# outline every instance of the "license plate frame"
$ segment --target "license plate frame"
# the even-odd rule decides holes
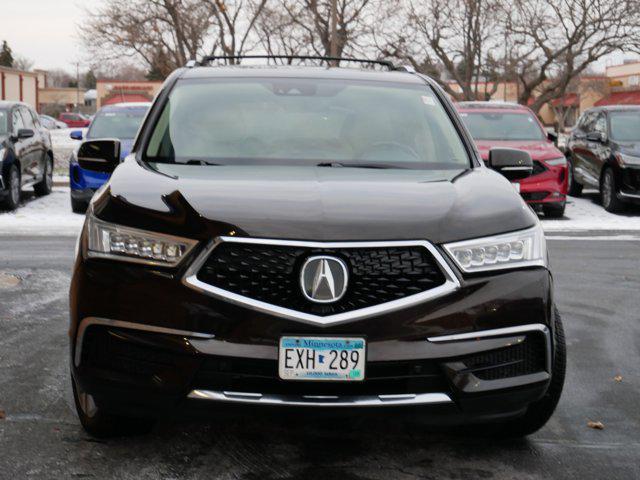
[[[296,381],[307,382],[311,381],[358,382],[364,381],[366,374],[367,342],[365,337],[359,336],[339,336],[325,335],[321,336],[311,335],[285,335],[279,338],[278,349],[278,376],[283,381]],[[352,352],[358,352],[357,362],[353,362],[352,354],[347,352],[347,360],[349,368],[345,369],[339,368],[335,371],[328,368],[332,362],[340,362],[341,351]],[[314,368],[299,368],[300,355],[299,350],[303,350],[303,359],[308,363],[302,367],[308,367],[309,357],[308,351],[313,351],[314,363]],[[337,360],[333,358],[332,350],[339,351]],[[322,365],[321,369],[315,367],[315,362]],[[324,355],[324,359],[319,357]]]

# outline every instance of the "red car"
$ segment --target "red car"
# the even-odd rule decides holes
[[[487,161],[490,148],[498,147],[516,148],[527,151],[532,157],[534,166],[532,175],[520,181],[518,188],[524,200],[538,210],[542,210],[546,217],[562,217],[564,213],[567,193],[567,164],[565,156],[554,144],[555,134],[548,134],[534,113],[528,108],[519,104],[487,102],[459,102],[457,107],[479,150],[483,159]]]
[[[66,124],[70,128],[81,128],[88,127],[91,121],[78,113],[68,112],[64,112],[59,114],[58,120]]]

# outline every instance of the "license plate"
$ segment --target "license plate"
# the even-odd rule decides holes
[[[512,182],[512,185],[516,192],[520,193],[520,183],[518,182]]]
[[[364,381],[366,356],[366,341],[362,338],[308,337],[294,337],[289,336],[280,338],[279,353],[279,375],[282,380],[337,381]]]

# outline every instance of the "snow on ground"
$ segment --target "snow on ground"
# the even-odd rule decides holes
[[[86,129],[73,128],[66,128],[64,129],[58,129],[50,130],[52,144],[52,148],[54,153],[55,165],[54,172],[57,174],[64,174],[68,175],[68,165],[69,157],[74,148],[80,143],[78,140],[74,140],[70,138],[70,133],[75,130],[82,130],[83,134],[86,133]]]
[[[567,205],[564,218],[558,219],[541,219],[545,232],[577,232],[600,231],[640,231],[640,206],[628,206],[624,212],[615,214],[607,212],[599,202],[598,194],[594,191],[586,191],[582,198],[568,197],[570,201]]]
[[[20,207],[15,212],[0,212],[0,236],[21,234],[36,235],[53,235],[78,236],[84,221],[84,215],[76,214],[71,211],[69,188],[63,187],[55,187],[50,195],[39,198],[25,193]]]
[[[69,187],[55,187],[51,195],[39,198],[25,192],[21,207],[16,212],[0,212],[0,235],[28,234],[33,235],[55,235],[76,236],[79,232],[83,223],[84,216],[72,212],[69,198]],[[624,212],[620,214],[613,214],[606,212],[598,202],[597,194],[588,192],[581,198],[570,198],[570,202],[567,207],[564,219],[542,219],[542,223],[546,232],[556,235],[563,232],[572,233],[579,233],[596,232],[600,235],[609,231],[614,232],[631,231],[640,233],[640,207],[630,207]]]

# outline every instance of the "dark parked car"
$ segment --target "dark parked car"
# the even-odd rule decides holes
[[[69,112],[64,112],[59,114],[58,120],[66,124],[70,128],[84,128],[90,126],[90,120],[83,115],[79,113]]]
[[[527,151],[534,161],[534,170],[531,176],[521,180],[515,185],[525,201],[533,207],[543,211],[546,217],[559,218],[564,215],[567,190],[567,162],[565,156],[553,143],[557,138],[555,134],[548,134],[534,113],[527,106],[503,102],[461,102],[456,105],[465,123],[473,137],[484,161],[488,161],[489,152],[496,147],[516,148]]]
[[[603,206],[607,211],[614,212],[620,211],[626,203],[640,203],[640,106],[608,106],[594,108],[584,112],[568,141],[568,157],[570,165],[569,184],[569,195],[579,196],[584,186],[596,188],[600,191]]]
[[[12,210],[16,209],[19,205],[22,189],[32,187],[37,195],[42,196],[50,193],[53,185],[52,177],[53,173],[53,156],[50,136],[47,130],[41,125],[37,114],[30,106],[17,102],[0,101],[0,206],[5,209]]]
[[[564,381],[565,347],[541,223],[510,183],[532,173],[531,155],[518,149],[493,149],[486,168],[452,103],[432,79],[379,61],[380,69],[297,67],[210,67],[208,58],[168,77],[143,124],[129,156],[120,164],[120,141],[103,139],[83,142],[77,155],[82,168],[114,172],[109,181],[93,196],[79,243],[70,292],[72,385],[78,414],[85,429],[96,436],[150,428],[154,418],[179,412],[212,411],[244,406],[334,411],[405,410],[432,422],[491,423],[498,435],[526,435],[542,427],[555,410]]]

